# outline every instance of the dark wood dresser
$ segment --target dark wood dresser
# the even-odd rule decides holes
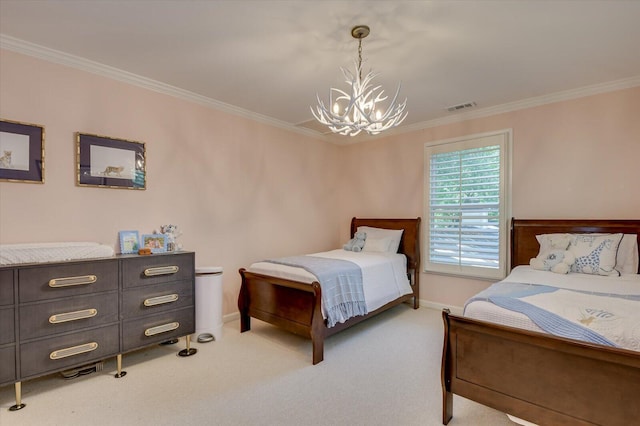
[[[16,405],[10,409],[15,410],[25,407],[21,400],[21,382],[26,380],[103,360],[113,356],[117,357],[117,377],[125,376],[121,366],[124,353],[191,334],[195,331],[195,253],[181,251],[147,256],[127,255],[106,258],[49,263],[23,264],[0,267],[0,386],[14,383],[16,387]],[[195,349],[189,349],[189,338],[186,338],[187,350],[181,352],[182,356],[195,353]]]

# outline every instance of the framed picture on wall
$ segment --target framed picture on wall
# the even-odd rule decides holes
[[[76,160],[77,186],[86,186],[142,190],[146,189],[146,152],[144,143],[89,134],[77,133],[76,142]]]
[[[0,181],[35,183],[44,183],[44,145],[45,133],[44,126],[1,119],[0,124]]]
[[[152,253],[161,253],[167,251],[167,236],[164,234],[144,234],[141,238],[141,248],[150,248]]]
[[[128,254],[137,253],[139,249],[139,236],[138,231],[119,231],[120,253],[123,254]]]

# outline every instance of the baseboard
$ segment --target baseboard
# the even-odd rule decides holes
[[[223,321],[224,323],[234,321],[239,319],[240,317],[239,312],[232,312],[234,313],[227,314],[223,316]]]
[[[463,312],[463,307],[445,305],[440,303],[430,301],[422,299],[419,299],[419,303],[421,307],[424,307],[441,311],[444,309],[449,309],[452,314],[461,316]]]

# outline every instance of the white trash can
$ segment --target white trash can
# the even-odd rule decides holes
[[[195,332],[191,337],[192,341],[196,340],[201,343],[222,339],[222,329],[223,323],[222,310],[223,292],[222,283],[223,267],[195,267],[196,276],[195,283],[195,311],[196,315],[195,328]]]

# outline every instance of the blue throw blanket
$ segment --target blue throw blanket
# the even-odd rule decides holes
[[[304,255],[265,260],[267,262],[302,268],[316,276],[321,285],[322,293],[322,300],[329,328],[338,323],[342,323],[354,316],[364,315],[368,313],[365,301],[361,268],[356,264],[346,260],[334,259]]]
[[[468,301],[465,306],[476,300],[488,301],[500,307],[521,313],[527,316],[539,327],[548,333],[567,338],[591,342],[598,344],[617,347],[618,345],[602,335],[588,328],[554,313],[521,299],[527,297],[541,294],[559,292],[559,288],[544,285],[508,282],[499,282],[479,293]],[[595,295],[596,296],[616,297],[620,299],[633,300],[638,301],[638,296],[627,296],[570,290],[561,290],[565,292],[570,292]]]

